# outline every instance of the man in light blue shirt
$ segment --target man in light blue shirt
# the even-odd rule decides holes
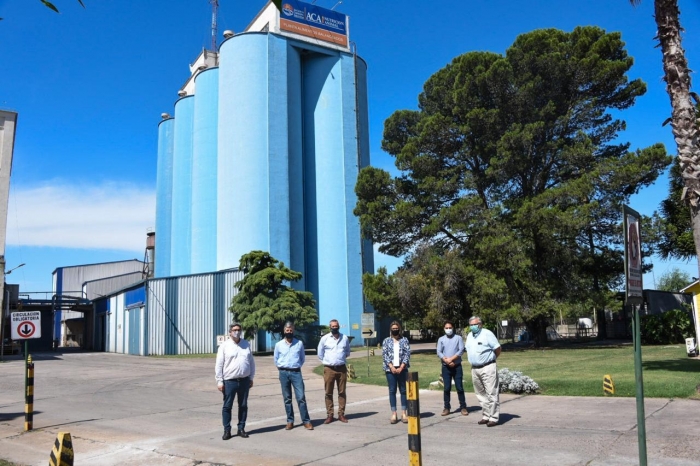
[[[324,369],[325,400],[327,412],[327,417],[323,424],[330,424],[334,419],[334,409],[333,400],[334,384],[338,386],[338,420],[344,423],[349,422],[345,416],[347,372],[346,359],[350,354],[350,344],[347,336],[339,332],[340,325],[338,321],[334,319],[329,322],[330,329],[330,333],[323,336],[320,341],[317,350],[318,357],[323,363]]]
[[[313,430],[305,398],[305,389],[301,369],[305,361],[304,343],[294,337],[294,326],[292,322],[287,322],[284,327],[284,339],[280,341],[275,345],[274,352],[274,361],[279,373],[279,379],[281,384],[287,418],[286,430],[291,430],[294,425],[294,413],[292,401],[292,388],[293,388],[303,425],[308,430]]]
[[[483,323],[479,317],[474,316],[469,319],[471,333],[467,335],[466,350],[472,369],[472,379],[476,395],[482,407],[482,419],[477,423],[491,427],[498,425],[500,404],[499,395],[499,382],[496,361],[501,352],[501,347],[495,335],[487,329],[483,329]]]

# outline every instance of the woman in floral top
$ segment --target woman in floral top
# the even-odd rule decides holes
[[[382,346],[383,366],[389,386],[389,399],[392,413],[390,423],[395,424],[398,422],[396,400],[396,392],[398,387],[400,393],[402,410],[403,412],[401,420],[404,424],[408,422],[406,410],[406,382],[410,356],[410,348],[408,340],[402,336],[402,329],[399,322],[395,321],[390,324],[391,336],[385,339]]]

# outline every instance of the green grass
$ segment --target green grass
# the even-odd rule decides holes
[[[615,396],[635,397],[634,356],[632,346],[607,348],[557,349],[510,351],[503,351],[498,361],[499,369],[506,368],[519,371],[533,378],[541,386],[541,394],[560,396],[604,396],[602,385],[604,375],[611,375],[615,385]],[[688,358],[684,346],[646,346],[642,348],[644,389],[646,397],[683,398],[700,398],[695,391],[700,382],[700,361]],[[440,364],[435,354],[416,354],[411,357],[411,372],[419,372],[420,388],[428,388],[430,382],[438,380],[440,373]],[[386,386],[386,379],[382,369],[381,354],[370,356],[370,376],[367,378],[367,358],[351,360],[358,377],[354,382]],[[469,365],[465,361],[464,380],[465,390],[473,392]],[[314,369],[315,374],[323,375],[323,365]]]
[[[0,466],[20,466],[15,463],[7,461],[7,460],[0,459]]]

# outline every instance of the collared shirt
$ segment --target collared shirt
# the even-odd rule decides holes
[[[483,328],[475,338],[471,332],[467,335],[466,350],[468,355],[468,359],[471,365],[476,366],[482,366],[496,360],[495,350],[501,346],[496,337],[492,332],[487,329]]]
[[[324,365],[331,366],[337,366],[346,364],[346,359],[351,353],[349,340],[346,335],[339,333],[339,338],[335,338],[332,333],[328,333],[321,338],[317,350],[318,357]]]
[[[437,345],[437,355],[441,360],[445,357],[451,357],[458,354],[460,356],[453,361],[455,365],[461,364],[462,360],[461,356],[465,350],[464,343],[461,336],[454,333],[451,337],[444,335],[439,338]]]
[[[234,379],[248,377],[252,380],[255,374],[255,364],[249,342],[242,338],[237,345],[233,339],[228,339],[218,349],[215,366],[215,375],[218,386],[222,386],[224,380]]]
[[[277,368],[297,369],[301,368],[305,361],[305,350],[303,342],[295,338],[289,344],[284,338],[276,344],[274,348],[274,361]]]
[[[390,363],[394,365],[394,367],[399,367],[401,363],[405,364],[405,369],[409,368],[410,354],[410,346],[408,340],[404,337],[403,337],[397,341],[391,337],[387,337],[382,344],[383,370],[386,372],[390,371],[389,365]],[[398,356],[398,364],[395,362]],[[396,349],[398,343],[398,354]]]

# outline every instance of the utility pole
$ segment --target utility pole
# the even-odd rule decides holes
[[[211,33],[212,34],[211,38],[211,42],[212,52],[217,52],[217,25],[218,9],[219,3],[218,5],[218,0],[209,0],[212,7]]]

